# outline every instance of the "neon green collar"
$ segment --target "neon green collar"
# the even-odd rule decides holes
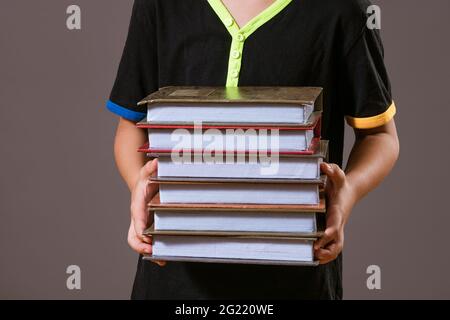
[[[237,87],[239,80],[239,74],[242,62],[242,54],[245,40],[260,27],[271,19],[284,9],[292,0],[277,0],[247,23],[240,29],[238,25],[226,7],[221,0],[208,0],[210,5],[225,26],[232,37],[232,42],[230,50],[229,61],[226,85],[232,87]]]

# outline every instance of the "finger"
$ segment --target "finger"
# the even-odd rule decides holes
[[[317,260],[318,259],[321,264],[325,264],[330,262],[336,259],[342,250],[341,246],[335,243],[334,243],[323,249],[320,249],[315,252],[315,256]]]
[[[128,238],[128,242],[130,246],[132,249],[140,254],[145,254],[149,255],[152,254],[152,247],[150,244],[140,241],[140,239],[135,236],[131,236]]]
[[[152,239],[151,237],[146,235],[143,235],[140,237],[141,241],[142,241],[149,244],[152,244]]]
[[[337,165],[332,163],[327,163],[323,162],[322,164],[321,162],[321,168],[322,172],[326,174],[326,176],[330,179],[332,183],[338,187],[342,185],[345,181],[345,174],[343,170]]]
[[[144,242],[142,243],[150,245],[152,244],[152,240],[151,236],[144,235],[143,233],[137,233],[136,230],[136,224],[135,219],[132,219],[130,225],[130,227],[128,231],[128,238],[135,238],[140,242]]]
[[[148,243],[149,242],[148,239],[144,239],[149,237],[144,236],[143,232],[147,229],[148,219],[147,217],[142,217],[142,215],[134,215],[133,218],[133,223],[136,235],[140,240]],[[151,244],[151,239],[150,242]]]
[[[138,237],[142,239],[143,232],[148,228],[148,226],[151,222],[149,209],[147,206],[146,201],[137,197],[132,200],[131,208],[130,206],[132,223],[135,231],[135,233]]]
[[[322,237],[315,241],[314,246],[314,250],[317,250],[321,248],[325,248],[330,242],[334,241],[337,235],[337,230],[334,228],[327,228],[324,233]]]
[[[142,168],[140,172],[140,177],[143,179],[147,179],[152,176],[153,173],[156,172],[157,168],[157,159],[153,159],[153,160],[147,162]]]
[[[133,190],[130,208],[131,217],[134,219],[146,220],[144,221],[145,223],[148,218],[149,214],[149,209],[147,203],[145,186],[139,185]]]
[[[332,260],[333,258],[333,256],[330,250],[326,249],[320,249],[315,252],[315,256],[321,265],[322,264],[326,263]]]
[[[161,267],[163,267],[167,264],[166,263],[165,261],[153,260],[153,262],[157,264]]]
[[[138,253],[142,255],[151,255],[152,253],[152,246],[148,244],[139,241],[139,239],[135,238],[129,240],[129,244],[132,249]],[[167,263],[164,261],[154,260],[151,262],[153,262],[160,266],[160,267],[164,267]]]

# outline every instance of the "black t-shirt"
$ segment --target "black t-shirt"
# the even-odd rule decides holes
[[[371,30],[366,26],[369,1],[357,0],[275,0],[271,6],[240,28],[220,0],[135,0],[128,36],[114,86],[107,106],[109,110],[129,120],[138,121],[145,116],[146,106],[138,107],[136,102],[163,86],[316,86],[324,88],[324,102],[322,136],[330,141],[329,161],[342,165],[344,119],[353,127],[362,129],[373,128],[387,123],[395,115],[395,106],[392,100],[390,84],[383,60],[383,47],[378,30]],[[180,263],[169,263],[164,269],[140,259],[133,292],[134,298],[205,298],[250,297],[323,298],[336,299],[342,297],[342,255],[333,262],[316,268]]]

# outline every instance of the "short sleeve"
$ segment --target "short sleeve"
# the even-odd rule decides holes
[[[145,107],[140,107],[136,104],[147,95],[157,90],[158,86],[157,79],[157,60],[156,35],[154,13],[149,3],[149,0],[135,0],[132,11],[132,14],[127,38],[114,85],[107,104],[107,108],[112,112],[124,118],[135,122],[141,120],[146,114]]]
[[[342,89],[345,92],[344,111],[347,123],[354,128],[363,129],[368,129],[378,127],[383,125],[390,121],[394,116],[396,112],[396,108],[392,98],[391,87],[384,61],[384,51],[379,31],[375,29],[364,28],[360,36],[352,45],[349,49],[344,58],[344,71],[345,76]]]

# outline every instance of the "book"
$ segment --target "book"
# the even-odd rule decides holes
[[[303,265],[314,266],[318,265],[313,256],[313,242],[322,236],[325,228],[325,215],[319,213],[305,212],[290,212],[292,216],[288,217],[290,224],[300,226],[299,228],[292,228],[286,223],[279,229],[280,223],[286,216],[286,212],[282,211],[278,212],[254,211],[254,207],[260,207],[262,205],[243,206],[241,211],[237,208],[225,211],[217,208],[208,209],[202,208],[182,211],[166,210],[156,210],[155,215],[155,224],[143,233],[153,238],[153,255],[145,255],[144,260],[181,261],[215,263],[228,263],[278,265]],[[179,229],[191,226],[193,230],[165,230],[164,223],[171,229],[176,225]],[[232,220],[224,223],[224,218],[236,219],[241,216],[240,221]],[[199,229],[213,229],[216,225],[218,230],[203,231]],[[267,221],[264,227],[262,220],[253,220],[260,218]],[[295,206],[299,209],[304,209],[306,206]],[[298,223],[293,223],[291,219],[296,219]],[[160,219],[168,218],[165,222]],[[272,217],[271,222],[266,219]],[[252,219],[256,226],[252,226]],[[254,231],[241,231],[246,229]],[[214,221],[217,217],[220,221]],[[201,221],[202,217],[207,219]],[[267,225],[273,223],[272,227]],[[277,206],[283,208],[286,206]]]
[[[192,124],[197,123],[218,125],[225,124],[252,124],[301,125],[306,123],[314,111],[320,111],[322,107],[322,89],[313,87],[238,87],[234,88],[218,87],[164,87],[153,93],[138,103],[140,105],[148,105],[147,122],[157,124]]]
[[[259,149],[255,151],[245,150],[224,150],[226,151],[218,150],[197,150],[183,149],[179,150],[175,149],[158,149],[151,146],[147,142],[142,146],[138,148],[138,152],[145,153],[150,157],[158,157],[162,155],[174,155],[180,157],[187,154],[192,155],[215,155],[220,154],[224,156],[229,155],[239,155],[243,154],[254,155],[252,154],[266,155],[277,154],[281,156],[296,156],[313,155],[319,151],[320,149],[322,141],[318,137],[314,137],[311,141],[308,149],[300,151],[288,150],[261,150]]]
[[[227,163],[189,162],[178,163],[173,161],[170,157],[160,157],[158,160],[158,177],[163,178],[185,178],[189,180],[195,178],[214,179],[277,179],[320,179],[320,168],[321,158],[281,158],[274,162],[267,162],[259,160],[255,161],[238,161],[234,163]]]
[[[154,231],[190,231],[198,235],[202,232],[222,232],[226,233],[237,232],[253,232],[276,233],[295,233],[304,235],[315,235],[319,230],[317,218],[315,213],[270,212],[217,211],[158,211],[154,211]]]
[[[321,112],[314,112],[308,124],[291,127],[285,126],[236,125],[232,126],[228,125],[164,125],[151,123],[146,121],[142,121],[137,124],[137,128],[147,129],[148,133],[148,140],[152,150],[162,150],[173,151],[201,150],[219,152],[255,152],[265,150],[270,153],[279,152],[298,152],[310,150],[313,146],[311,144],[320,138]]]
[[[303,264],[316,265],[314,258],[313,244],[315,239],[282,237],[278,238],[271,237],[253,236],[249,237],[243,236],[226,237],[214,236],[153,235],[153,242],[152,255],[145,258],[153,260],[176,261],[213,262],[228,263],[243,263],[282,264]]]
[[[325,196],[323,190],[321,190],[319,203],[314,205],[298,204],[247,204],[237,203],[233,204],[229,203],[225,204],[221,203],[162,203],[160,199],[160,195],[158,192],[148,204],[149,211],[163,211],[167,210],[172,211],[176,211],[180,210],[185,211],[228,211],[251,212],[292,212],[325,213],[326,209]]]
[[[183,129],[180,128],[171,130],[165,129],[148,129],[148,137],[149,145],[156,149],[163,150],[208,150],[229,152],[240,151],[258,151],[262,150],[275,151],[303,151],[308,150],[314,137],[314,130],[281,130],[277,129],[273,130],[241,129],[209,129],[205,130]]]
[[[158,177],[163,180],[177,179],[192,180],[215,180],[219,179],[226,180],[258,179],[277,180],[316,180],[320,179],[320,165],[323,159],[327,157],[327,151],[328,145],[327,141],[321,141],[320,146],[312,155],[295,155],[289,156],[282,154],[275,156],[271,154],[263,155],[252,155],[229,157],[230,156],[217,157],[217,154],[208,159],[203,155],[199,158],[194,155],[186,157],[182,155],[176,157],[165,154],[158,154]]]
[[[287,184],[261,183],[199,183],[195,182],[185,183],[172,183],[160,182],[159,187],[160,198],[162,203],[234,203],[257,204],[305,204],[314,205],[319,203],[319,188],[318,184],[312,184],[291,183]]]
[[[322,89],[313,87],[164,87],[138,103],[147,106],[147,117],[136,125],[147,130],[149,142],[138,150],[158,159],[158,175],[150,178],[150,183],[159,184],[159,193],[148,203],[148,210],[154,214],[154,225],[143,232],[153,240],[153,254],[144,256],[146,260],[180,261],[214,263],[235,263],[277,265],[300,265],[315,266],[313,243],[324,233],[326,208],[323,188],[324,180],[320,175],[320,164],[327,156],[328,141],[321,141]]]

